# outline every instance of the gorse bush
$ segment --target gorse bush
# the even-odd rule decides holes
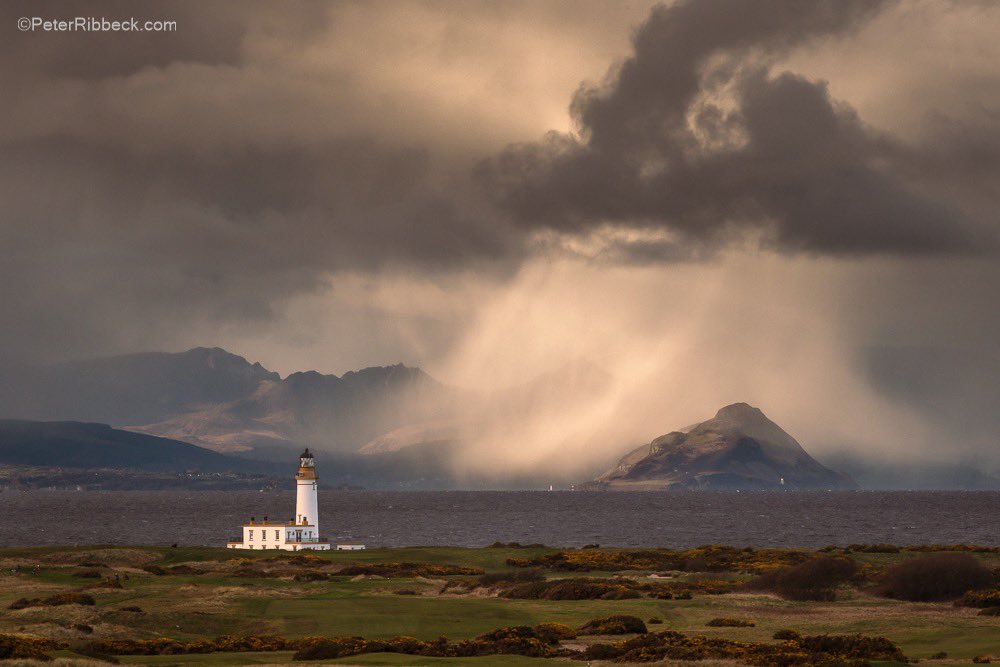
[[[860,567],[855,561],[842,558],[821,557],[812,559],[791,567],[785,568],[764,574],[749,582],[747,586],[752,590],[767,591],[773,592],[787,599],[802,601],[831,601],[835,599],[837,587],[850,580],[858,574]]]
[[[531,582],[516,585],[502,592],[499,596],[512,599],[567,600],[589,600],[593,599],[616,600],[640,598],[642,594],[634,588],[631,581],[625,581],[598,579],[556,579],[552,580]]]
[[[745,619],[727,618],[724,617],[720,618],[715,618],[707,622],[706,625],[710,627],[755,627],[755,622],[751,620]]]
[[[1000,589],[985,590],[971,591],[964,594],[958,604],[962,606],[978,608],[1000,608]]]
[[[383,563],[357,564],[349,565],[336,572],[335,575],[350,576],[365,575],[374,576],[410,578],[419,576],[426,577],[435,577],[460,575],[471,576],[484,574],[483,568],[448,565],[435,565],[424,563],[409,563],[387,562]]]
[[[844,636],[797,637],[778,643],[755,643],[700,636],[689,636],[672,631],[641,635],[615,644],[592,644],[580,656],[592,660],[606,660],[625,663],[657,662],[665,660],[693,661],[706,659],[731,660],[761,667],[783,666],[818,667],[859,667],[869,660],[906,662],[907,658],[896,645],[882,637]]]
[[[673,570],[707,572],[742,572],[759,573],[796,564],[811,557],[808,552],[791,549],[766,549],[738,548],[716,545],[707,545],[698,548],[678,551],[664,549],[648,550],[617,550],[609,551],[587,550],[567,550],[532,558],[507,558],[507,564],[516,567],[537,567],[565,571],[624,571],[628,570],[651,571]]]
[[[591,620],[578,629],[578,633],[582,635],[612,635],[638,633],[643,634],[648,632],[646,625],[642,620],[636,617],[627,615],[614,615],[608,617]]]
[[[0,660],[25,659],[31,659],[45,661],[52,660],[45,652],[59,648],[54,641],[11,635],[0,635]]]
[[[897,564],[888,568],[881,577],[880,590],[884,596],[911,601],[934,601],[955,599],[970,591],[988,588],[993,584],[993,574],[977,559],[969,554],[950,553],[915,558]]]

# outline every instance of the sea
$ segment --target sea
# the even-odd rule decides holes
[[[817,548],[828,545],[887,543],[900,544],[1000,544],[1000,492],[884,492],[866,491],[826,492],[701,492],[449,491],[434,492],[320,491],[320,529],[329,541],[393,547],[442,545],[480,547],[497,542],[573,547],[595,544],[606,546],[684,548],[713,543],[736,546]],[[162,545],[221,546],[239,534],[239,525],[251,518],[287,521],[294,512],[294,494],[287,491],[4,491],[0,495],[0,546],[83,545]]]

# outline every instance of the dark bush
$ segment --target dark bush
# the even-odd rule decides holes
[[[610,644],[597,643],[587,647],[583,653],[583,657],[588,660],[614,660],[622,655],[623,651]]]
[[[820,635],[803,637],[798,641],[802,648],[810,652],[831,654],[842,658],[868,660],[890,660],[902,662],[907,662],[907,658],[896,644],[884,637],[879,636],[849,635]]]
[[[664,660],[691,661],[707,659],[731,659],[743,664],[763,666],[842,667],[859,667],[871,660],[906,662],[906,657],[895,644],[881,637],[847,636],[810,637],[779,643],[763,643],[741,642],[728,639],[686,635],[672,630],[642,635],[612,644],[594,644],[580,656],[586,659],[612,660],[623,663],[659,662]]]
[[[648,629],[641,619],[627,615],[614,615],[609,617],[594,619],[581,626],[577,633],[581,635],[611,635],[636,633],[641,634],[647,633]]]
[[[147,565],[142,568],[145,572],[152,574],[156,576],[162,576],[167,574],[167,570],[161,566],[155,565]]]
[[[352,638],[318,639],[307,644],[294,653],[293,660],[297,661],[310,660],[325,660],[351,656],[363,652],[365,645],[365,640],[358,637]]]
[[[330,576],[322,572],[319,572],[306,570],[296,573],[293,577],[294,581],[306,582],[321,581],[328,580]]]
[[[92,634],[94,630],[92,626],[86,624],[78,623],[73,626],[76,630],[85,634]]]
[[[537,638],[551,644],[557,644],[563,640],[576,638],[577,634],[576,630],[566,625],[559,623],[550,622],[540,624],[534,627],[535,635]]]
[[[948,657],[948,653],[943,651],[942,651],[935,653],[930,656],[929,655],[930,659],[945,659]]]
[[[140,607],[136,606],[125,606],[118,609],[120,611],[134,613],[144,613]]]
[[[658,617],[651,617],[647,622],[647,624],[651,625],[655,625],[662,624],[663,620]]]
[[[884,544],[852,544],[847,547],[847,550],[862,553],[900,553],[901,549],[898,545]]]
[[[1000,607],[990,607],[984,608],[977,614],[980,616],[1000,616]]]
[[[710,627],[755,627],[755,622],[751,620],[720,617],[708,621],[706,625]]]
[[[54,595],[44,599],[38,598],[31,599],[21,598],[12,603],[8,608],[14,610],[42,606],[59,606],[73,604],[91,606],[96,604],[95,599],[90,595],[82,593],[69,592]]]
[[[410,578],[419,576],[430,577],[461,575],[469,576],[476,575],[483,575],[485,571],[481,568],[450,565],[437,565],[422,563],[410,563],[386,562],[384,563],[356,564],[347,566],[338,571],[336,575],[351,576],[364,575],[373,576]]]
[[[417,591],[412,589],[398,589],[393,592],[394,594],[404,596],[416,596],[420,594]]]
[[[581,578],[577,579],[557,579],[519,584],[502,592],[501,597],[513,599],[576,600],[594,599],[615,600],[641,598],[641,594],[634,586],[632,580],[622,581],[611,579],[596,579]]]
[[[992,573],[976,558],[967,554],[950,553],[919,557],[899,563],[887,569],[881,578],[880,587],[882,594],[888,597],[912,601],[934,601],[955,599],[969,591],[991,587],[993,580]]]
[[[830,601],[836,598],[836,587],[856,576],[860,567],[855,561],[843,558],[820,557],[812,559],[796,565],[763,574],[747,584],[750,589],[774,592],[786,599],[802,601]]]
[[[77,564],[81,567],[96,568],[107,568],[108,566],[104,563],[99,561],[87,559],[82,561]]]
[[[801,635],[797,631],[790,629],[782,629],[775,632],[772,637],[777,640],[790,641],[797,641],[801,639]]]
[[[55,642],[48,640],[12,635],[0,635],[0,660],[5,661],[9,659],[32,659],[40,661],[50,661],[53,659],[45,652],[57,648]]]
[[[975,656],[971,661],[975,664],[991,664],[991,657],[984,655]]]
[[[958,603],[961,606],[980,608],[1000,607],[1000,589],[990,589],[992,590],[971,591],[967,592]]]

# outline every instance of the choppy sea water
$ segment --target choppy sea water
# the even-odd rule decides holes
[[[711,543],[758,547],[779,546],[814,548],[831,544],[870,543],[955,543],[1000,544],[1000,492],[682,492],[672,493],[500,492],[414,492],[320,491],[320,528],[330,541],[366,543],[369,547],[429,545],[484,546],[499,540],[573,547],[595,542],[605,546],[688,547]],[[294,514],[294,490],[281,492],[149,491],[5,491],[0,494],[0,546],[99,544],[138,544],[223,545],[251,515],[278,521]]]

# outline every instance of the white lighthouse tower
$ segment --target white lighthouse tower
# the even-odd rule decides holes
[[[307,449],[299,456],[299,466],[295,475],[296,487],[296,506],[294,519],[287,522],[272,522],[265,516],[262,521],[257,521],[255,517],[251,517],[250,521],[242,526],[242,539],[228,542],[227,547],[234,549],[275,549],[291,551],[306,550],[331,550],[331,544],[320,537],[318,518],[317,478],[315,460],[311,452]],[[363,549],[365,545],[347,544],[337,544],[336,549]]]
[[[300,456],[300,464],[296,476],[296,513],[295,522],[299,525],[309,525],[315,528],[315,534],[319,536],[317,485],[318,479],[316,474],[315,461],[308,448]]]

